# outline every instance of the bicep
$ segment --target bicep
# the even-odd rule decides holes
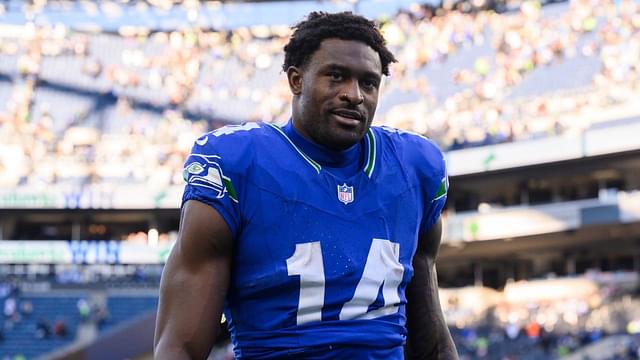
[[[432,226],[424,233],[420,234],[417,247],[416,256],[424,256],[435,263],[441,242],[442,236],[442,219],[438,218]]]
[[[437,350],[437,342],[434,338],[434,329],[438,329],[442,321],[442,315],[439,300],[437,277],[435,265],[435,261],[440,243],[441,229],[441,220],[439,220],[425,233],[420,234],[418,241],[418,247],[412,263],[414,274],[406,290],[407,306],[407,328],[408,332],[407,347],[408,354],[435,354]],[[409,359],[416,356],[408,356]]]
[[[217,211],[208,205],[192,200],[186,202],[182,209],[179,238],[168,259],[163,272],[160,289],[160,298],[156,328],[155,345],[157,358],[178,358],[182,356],[193,358],[206,358],[217,334],[217,324],[220,319],[229,283],[233,245],[231,233],[226,223]]]
[[[422,303],[430,298],[437,297],[438,293],[435,263],[440,245],[442,228],[441,219],[438,219],[432,227],[426,233],[421,233],[418,239],[417,249],[412,262],[413,271],[413,276],[407,290],[407,299],[410,304]]]

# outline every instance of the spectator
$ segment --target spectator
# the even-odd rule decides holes
[[[108,321],[110,316],[109,312],[107,308],[104,304],[96,304],[94,307],[92,314],[93,320],[96,325],[100,328],[101,327]]]
[[[54,334],[59,337],[66,337],[67,335],[68,330],[67,329],[67,325],[65,321],[61,319],[59,319],[54,323],[53,330]]]
[[[526,325],[525,330],[528,337],[532,339],[537,339],[540,337],[541,329],[540,325],[537,322],[533,321]]]
[[[514,323],[508,323],[505,328],[505,332],[507,336],[510,340],[514,340],[517,339],[520,333],[520,328]]]
[[[51,334],[51,328],[49,324],[45,319],[41,318],[37,320],[35,333],[34,335],[36,339],[43,339],[48,338]]]
[[[20,307],[22,315],[26,317],[29,317],[33,312],[33,303],[29,300],[23,300],[21,303],[21,307]]]
[[[13,318],[16,312],[16,299],[12,297],[9,297],[5,299],[4,304],[4,313],[5,317],[9,318]]]
[[[77,301],[77,307],[78,311],[81,321],[85,322],[85,321],[89,320],[89,318],[91,314],[91,309],[89,304],[87,300],[83,298],[82,298]]]

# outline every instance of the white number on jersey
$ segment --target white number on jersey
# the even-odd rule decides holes
[[[399,244],[382,239],[373,239],[372,243],[362,277],[357,285],[356,290],[352,299],[344,305],[340,313],[340,320],[359,319],[370,319],[391,314],[397,311],[397,307],[400,301],[398,292],[398,288],[402,280],[404,269],[402,265],[399,261]],[[384,301],[384,305],[380,308],[367,313],[368,307],[376,300],[381,286]]]
[[[229,125],[219,128],[212,132],[212,135],[219,137],[219,136],[231,134],[238,131],[247,131],[261,127],[257,123],[253,122],[249,122],[251,123],[247,123],[239,125]]]
[[[299,325],[307,322],[316,321],[321,321],[321,314],[324,301],[325,285],[325,281],[322,252],[321,253],[320,241],[308,243],[296,244],[295,252],[287,261],[288,276],[300,275],[300,289],[299,302],[297,314],[297,324]]]
[[[402,280],[404,269],[399,260],[399,244],[383,239],[373,239],[364,268],[363,274],[357,285],[352,299],[344,304],[339,316],[340,320],[359,319],[370,319],[391,314],[398,311],[399,299],[398,288]],[[309,243],[296,244],[295,253],[287,260],[288,276],[300,275],[300,292],[297,315],[297,325],[313,321],[321,321],[322,309],[324,304],[325,282],[323,260],[320,242],[313,242]],[[380,308],[367,312],[369,306],[375,302],[381,287],[384,304]]]

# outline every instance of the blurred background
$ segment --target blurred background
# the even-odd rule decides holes
[[[576,0],[564,1],[446,0],[421,3],[401,0],[239,2],[150,0],[87,1],[1,0],[0,5],[0,307],[0,359],[150,359],[159,281],[163,264],[177,236],[183,162],[196,136],[224,125],[259,120],[281,124],[290,116],[290,95],[281,66],[290,26],[312,10],[353,11],[378,20],[399,62],[383,85],[375,123],[418,132],[435,140],[446,153],[451,185],[445,214],[445,234],[438,265],[442,305],[462,359],[639,359],[640,334],[640,3],[635,0]],[[222,337],[210,359],[230,359],[228,340]]]

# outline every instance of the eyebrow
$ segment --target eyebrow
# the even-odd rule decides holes
[[[351,73],[352,71],[351,69],[346,66],[340,64],[334,63],[330,63],[320,68],[324,71],[329,70],[336,70]],[[374,72],[368,71],[364,71],[364,76],[370,78],[372,78],[378,81],[381,81],[381,75]]]

